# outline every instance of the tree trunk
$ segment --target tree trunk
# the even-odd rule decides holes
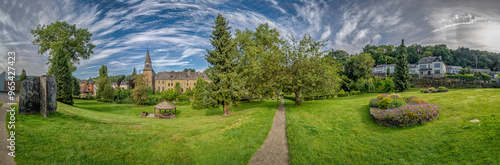
[[[300,100],[300,96],[299,95],[300,91],[296,91],[298,92],[295,92],[295,105],[301,105]]]
[[[252,102],[252,95],[247,96],[249,97],[248,102]]]
[[[229,113],[228,105],[225,101],[223,107],[224,111],[224,115],[226,116],[230,114]]]

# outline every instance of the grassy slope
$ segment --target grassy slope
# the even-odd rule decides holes
[[[234,115],[223,117],[219,116],[224,113],[220,109],[194,110],[187,106],[178,106],[177,111],[177,118],[173,120],[137,117],[143,111],[153,112],[153,108],[149,106],[140,107],[128,104],[110,104],[92,101],[75,100],[75,107],[58,103],[58,113],[51,114],[50,118],[46,119],[39,115],[17,115],[16,145],[17,153],[15,161],[20,164],[72,164],[79,162],[86,164],[246,164],[263,143],[272,125],[272,119],[279,103],[269,101],[243,103],[241,107],[235,108]]]
[[[424,94],[414,90],[409,92],[402,93],[402,96],[417,96],[425,99],[443,108],[440,112],[438,119],[422,125],[418,125],[405,128],[387,128],[374,123],[370,120],[368,103],[371,98],[375,98],[376,94],[372,94],[327,100],[305,102],[300,106],[295,106],[292,101],[287,101],[286,105],[287,113],[287,133],[289,144],[291,163],[296,164],[451,164],[495,164],[500,162],[498,155],[500,155],[500,89],[450,89],[449,93],[442,93]],[[479,119],[480,123],[470,123],[470,119]]]

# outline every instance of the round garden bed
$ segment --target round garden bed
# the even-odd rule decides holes
[[[404,127],[413,125],[418,124],[422,124],[430,121],[438,117],[439,113],[440,107],[429,103],[423,99],[416,97],[400,98],[400,94],[394,94],[389,95],[378,95],[377,98],[370,100],[370,113],[371,119],[376,123],[388,127]]]

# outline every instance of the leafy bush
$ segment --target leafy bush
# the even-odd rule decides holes
[[[476,77],[472,74],[459,75],[461,74],[457,75],[454,75],[446,76],[447,78],[454,79],[461,79],[470,80],[474,80],[475,78]]]
[[[405,100],[398,98],[399,99],[394,99],[389,103],[388,108],[396,108],[406,105],[406,104]]]
[[[180,95],[178,97],[178,102],[189,102],[190,100],[189,96],[184,94]]]
[[[422,104],[429,103],[425,100],[417,97],[412,96],[406,99],[406,101],[407,104]]]
[[[375,98],[373,99],[371,99],[369,103],[369,107],[379,108],[377,107],[379,107],[379,99]]]
[[[448,92],[448,89],[445,87],[439,87],[437,91],[440,92]]]
[[[377,97],[378,99],[382,99],[384,97],[389,97],[385,94],[378,94]]]
[[[350,94],[353,95],[358,95],[362,92],[358,91],[351,91]]]
[[[424,89],[423,92],[424,93],[429,93],[429,90],[428,89]]]
[[[384,84],[384,90],[385,92],[389,92],[394,91],[395,87],[394,83],[393,78],[386,78]]]
[[[170,101],[175,100],[177,98],[178,94],[175,90],[169,89],[161,92],[161,97],[162,99],[166,99]]]
[[[431,92],[435,90],[435,88],[433,87],[431,87],[427,89]]]
[[[392,98],[388,97],[383,97],[379,102],[379,108],[382,109],[387,109],[390,104],[393,100]]]
[[[379,123],[386,123],[386,126],[392,126],[401,127],[408,126],[416,124],[422,124],[427,122],[438,117],[439,112],[441,108],[435,105],[426,103],[427,104],[412,105],[408,104],[408,105],[396,108],[390,109],[384,111],[382,117],[378,118]]]
[[[395,93],[391,93],[388,97],[390,97],[394,99],[399,99],[400,98],[400,94]]]
[[[345,97],[349,95],[350,94],[346,92],[342,89],[338,92],[337,96],[340,97]]]

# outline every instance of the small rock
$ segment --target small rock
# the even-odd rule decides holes
[[[474,120],[470,120],[470,122],[476,123],[480,121],[477,119],[472,119]]]

